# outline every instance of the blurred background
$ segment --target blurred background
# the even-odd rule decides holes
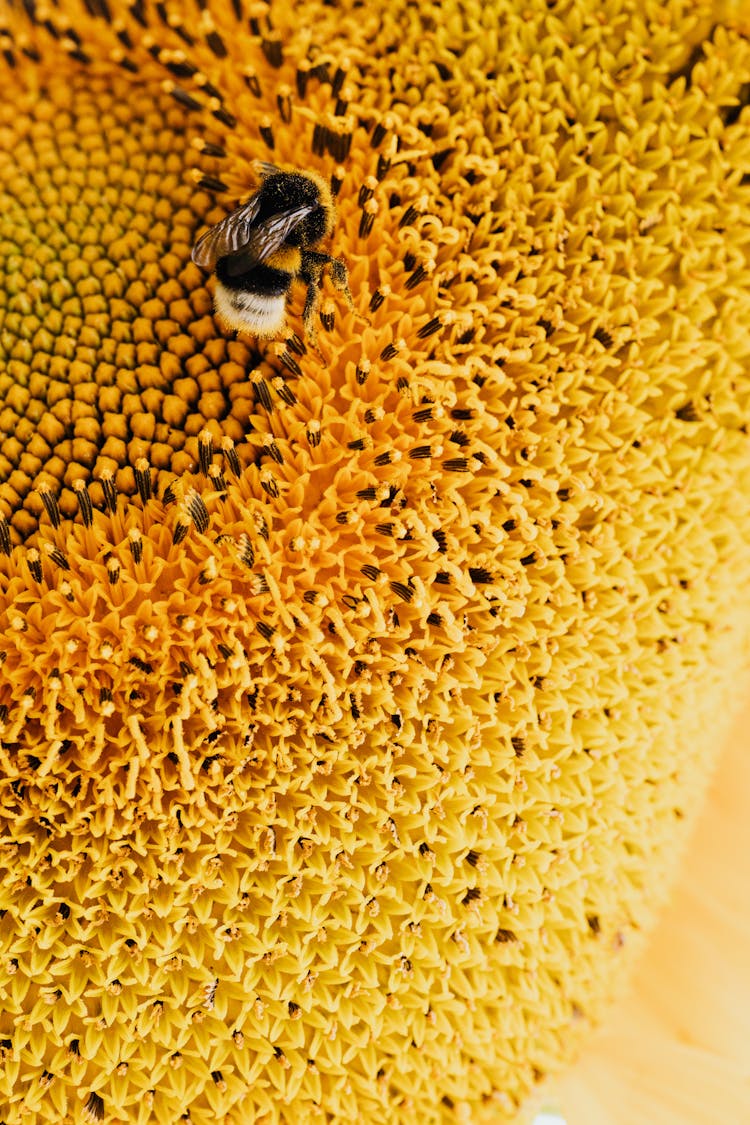
[[[679,882],[646,950],[628,997],[612,1012],[608,1024],[592,1042],[578,1065],[543,1091],[545,1096],[532,1119],[533,1125],[750,1125],[750,682],[741,689],[745,707],[718,765],[709,796],[683,863]]]

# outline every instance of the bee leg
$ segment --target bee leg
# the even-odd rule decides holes
[[[302,316],[305,338],[316,345],[317,330],[315,318],[319,302],[320,292],[321,272],[320,268],[309,268],[306,262],[300,271],[300,278],[307,286],[306,297]]]
[[[319,301],[319,289],[317,284],[313,282],[308,285],[306,298],[303,313],[303,323],[305,335],[314,345],[317,337],[317,327],[315,321],[315,316]]]
[[[330,273],[331,279],[336,289],[343,293],[350,308],[354,308],[353,300],[348,281],[348,270],[346,265],[341,259],[329,258],[330,266]]]
[[[354,309],[354,304],[348,281],[348,272],[346,264],[341,260],[320,252],[306,250],[303,254],[303,272],[306,268],[312,273],[316,272],[319,279],[318,284],[322,284],[322,274],[325,267],[329,266],[330,276],[335,288],[343,293],[350,308]]]

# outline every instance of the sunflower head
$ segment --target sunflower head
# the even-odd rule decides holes
[[[750,528],[736,491],[750,486],[747,280],[750,44],[739,17],[686,1],[655,10],[620,0],[593,14],[585,2],[393,3],[381,11],[359,5],[94,0],[27,4],[5,12],[0,38],[0,773],[0,1104],[5,1120],[232,1123],[390,1122],[397,1125],[512,1119],[530,1088],[572,1053],[615,991],[673,866],[750,633],[742,592],[750,578]],[[320,252],[346,264],[351,303],[331,268],[315,279],[315,346],[305,334],[305,285],[290,284],[286,328],[274,339],[238,333],[213,313],[216,281],[190,259],[195,240],[259,191],[257,160],[314,177],[335,201],[336,221]]]

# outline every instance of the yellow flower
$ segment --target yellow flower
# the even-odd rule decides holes
[[[708,772],[750,634],[749,400],[750,119],[739,101],[750,80],[750,41],[729,4],[718,18],[709,3],[463,2],[313,3],[28,1],[2,12],[0,125],[0,810],[0,1119],[19,1122],[432,1123],[512,1119],[531,1086],[573,1054],[618,987],[664,890]],[[212,284],[189,259],[194,238],[255,188],[254,160],[317,171],[331,182],[339,211],[330,251],[348,263],[353,309],[326,279],[316,348],[303,342],[301,293],[294,289],[287,337],[267,344],[223,330],[212,316]]]

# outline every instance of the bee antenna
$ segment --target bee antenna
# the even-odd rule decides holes
[[[266,178],[269,176],[280,173],[281,171],[275,164],[263,161],[257,160],[253,162],[253,171],[261,178]]]

